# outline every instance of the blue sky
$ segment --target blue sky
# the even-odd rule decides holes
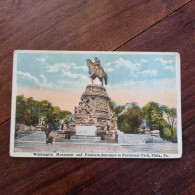
[[[176,55],[166,55],[162,54],[158,55],[134,54],[104,54],[100,53],[86,54],[69,54],[71,53],[66,54],[62,53],[58,54],[44,53],[18,53],[17,62],[17,85],[21,87],[29,87],[53,90],[77,90],[82,91],[85,89],[86,85],[90,83],[86,61],[87,58],[93,60],[95,56],[99,58],[103,67],[106,71],[108,75],[108,83],[107,90],[115,90],[119,88],[122,89],[134,90],[169,91],[176,90]]]

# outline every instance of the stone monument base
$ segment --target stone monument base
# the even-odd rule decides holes
[[[110,143],[114,143],[118,140],[116,140],[117,138],[115,136],[114,131],[99,131],[98,130],[97,135],[101,137],[101,140],[103,140]]]
[[[101,137],[99,136],[88,136],[78,135],[74,135],[70,137],[71,140],[75,140],[90,141],[101,141]]]
[[[81,98],[78,104],[75,108],[68,126],[68,130],[61,131],[57,131],[59,132],[58,134],[59,140],[66,139],[71,139],[71,136],[75,135],[78,136],[83,136],[82,139],[87,139],[87,137],[92,138],[89,136],[95,136],[99,137],[106,142],[115,142],[115,136],[114,132],[117,128],[117,119],[111,111],[109,107],[109,101],[110,99],[107,93],[105,88],[101,85],[95,84],[88,84],[84,92],[81,96]]]
[[[151,130],[147,128],[144,130],[144,134],[151,134]]]
[[[70,130],[58,130],[58,134],[56,138],[55,139],[56,142],[63,142],[65,138],[66,139],[70,139],[70,136],[75,134],[75,132]]]
[[[36,131],[41,131],[45,129],[45,126],[40,124],[39,123],[36,127]]]
[[[97,128],[95,125],[87,125],[89,126],[83,125],[76,125],[76,135],[91,136],[96,136]]]
[[[92,131],[89,133],[88,134],[84,125],[83,128],[75,128],[77,129],[77,130],[58,130],[58,134],[55,140],[57,142],[62,142],[65,140],[63,139],[68,139],[76,141],[79,140],[77,141],[81,140],[84,141],[84,140],[92,142],[92,141],[96,142],[97,141],[102,141],[106,142],[113,143],[117,142],[117,138],[113,130],[107,131],[99,131],[98,128],[96,132]],[[90,128],[91,127],[88,127],[88,131]],[[78,129],[79,129],[79,131],[77,131]]]

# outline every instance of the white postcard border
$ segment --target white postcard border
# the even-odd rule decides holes
[[[36,50],[14,50],[13,62],[12,91],[11,113],[11,117],[10,140],[10,157],[14,157],[45,158],[138,158],[149,159],[147,158],[156,159],[167,159],[182,158],[182,127],[181,96],[181,73],[180,54],[176,52],[127,52],[105,51],[70,51]],[[86,53],[93,54],[110,54],[137,55],[135,54],[142,55],[176,55],[176,72],[177,94],[177,134],[178,150],[178,154],[168,154],[146,153],[125,153],[126,155],[119,156],[119,153],[110,153],[117,155],[115,157],[107,156],[102,156],[103,153],[94,153],[93,152],[94,156],[86,156],[84,152],[80,157],[76,155],[82,153],[69,153],[75,155],[67,157],[62,155],[63,156],[57,156],[56,153],[39,152],[15,152],[14,149],[15,126],[16,110],[16,105],[17,83],[17,53],[35,53],[56,54],[88,54]],[[37,153],[38,155],[34,155],[34,153]],[[61,151],[60,153],[64,154]]]

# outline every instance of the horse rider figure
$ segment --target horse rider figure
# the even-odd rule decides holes
[[[100,61],[96,56],[94,59],[94,64],[97,68],[101,67],[101,65]]]
[[[100,76],[101,77],[103,76],[98,74],[101,74],[99,70],[103,68],[102,67],[100,61],[96,56],[94,59],[94,63],[96,70],[96,74]]]
[[[93,83],[93,81],[97,76],[100,80],[100,81],[102,84],[103,86],[103,78],[105,82],[106,85],[107,83],[107,75],[102,66],[101,65],[100,60],[96,57],[95,56],[94,61],[93,63],[89,58],[87,61],[88,66],[89,70],[89,74],[92,81]]]

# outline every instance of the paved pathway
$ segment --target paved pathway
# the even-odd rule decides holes
[[[45,132],[34,132],[32,133],[16,139],[15,144],[15,150],[22,152],[73,152],[80,153],[78,152],[86,153],[84,152],[91,153],[103,153],[101,152],[110,153],[166,153],[177,153],[177,149],[178,145],[176,143],[172,143],[161,139],[161,138],[149,135],[135,135],[131,134],[123,136],[123,144],[101,142],[97,143],[89,142],[82,141],[78,142],[71,140],[66,140],[63,142],[53,142],[53,144],[45,144]]]

